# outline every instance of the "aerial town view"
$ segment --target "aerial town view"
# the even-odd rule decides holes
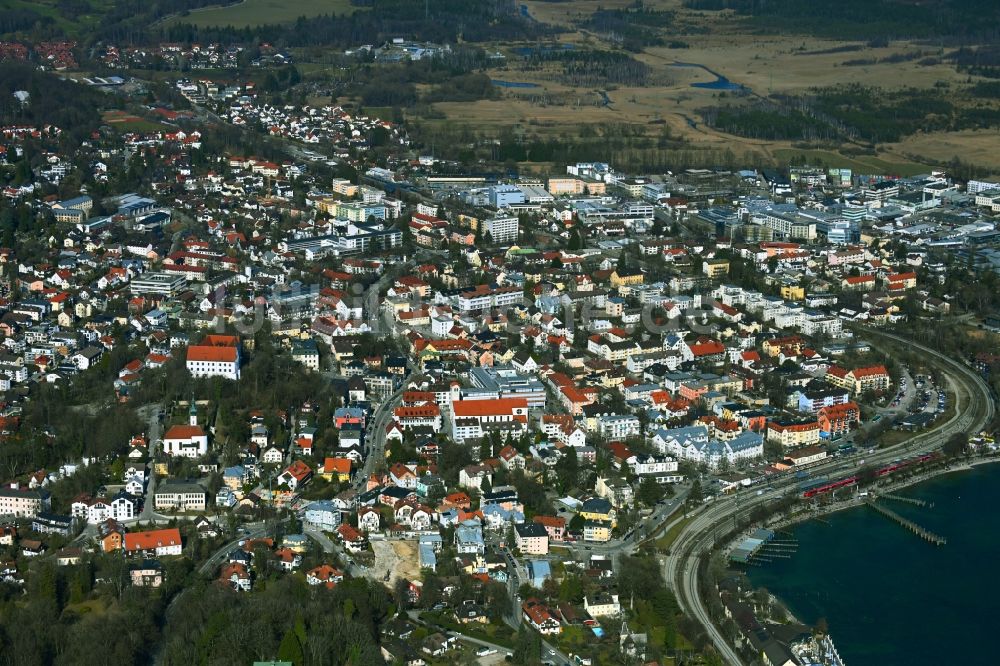
[[[992,663],[1000,498],[1000,291],[1000,1],[980,0],[287,0],[0,0],[0,665],[441,666],[928,666]]]

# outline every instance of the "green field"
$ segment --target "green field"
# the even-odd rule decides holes
[[[64,30],[68,36],[76,36],[99,23],[100,19],[100,13],[104,5],[103,0],[95,0],[90,3],[93,13],[82,14],[74,20],[66,18],[59,10],[57,0],[0,0],[0,13],[13,10],[24,9],[31,10],[43,17],[53,18],[55,25]]]
[[[875,157],[866,156],[848,157],[835,152],[818,149],[779,148],[773,150],[774,157],[779,163],[795,160],[804,156],[810,165],[821,165],[834,168],[850,168],[856,173],[875,173],[899,175],[904,177],[929,172],[929,166],[912,162],[891,162]]]
[[[227,6],[206,8],[192,11],[186,15],[169,18],[165,23],[189,23],[202,27],[221,27],[232,26],[236,28],[252,27],[267,24],[292,23],[301,16],[310,17],[326,14],[345,14],[354,12],[358,9],[347,0],[243,0],[243,2]]]

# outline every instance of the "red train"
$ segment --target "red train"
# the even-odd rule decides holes
[[[939,455],[936,451],[913,458],[898,461],[890,464],[875,471],[875,477],[881,477],[887,475],[906,467],[914,464],[926,462],[935,458]],[[839,488],[855,484],[859,478],[855,475],[836,481],[831,482],[820,487],[809,489],[803,493],[803,498],[809,498],[835,490]]]
[[[850,476],[850,477],[829,483],[819,487],[808,490],[803,493],[803,498],[809,498],[843,487],[857,483],[857,476]]]

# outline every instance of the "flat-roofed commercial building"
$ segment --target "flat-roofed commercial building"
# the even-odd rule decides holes
[[[185,276],[156,272],[139,275],[131,281],[130,286],[131,293],[135,295],[155,295],[171,297],[177,294],[188,286]]]

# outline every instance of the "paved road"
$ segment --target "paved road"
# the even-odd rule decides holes
[[[230,553],[243,542],[249,539],[261,538],[266,536],[273,528],[265,524],[261,524],[252,527],[248,525],[244,528],[248,531],[235,539],[225,544],[206,560],[199,568],[199,573],[206,575],[212,574],[217,567],[221,566]]]
[[[364,577],[370,571],[356,564],[353,560],[352,556],[343,549],[339,544],[332,540],[322,531],[303,523],[303,532],[318,543],[319,543],[324,552],[338,555],[343,562],[347,563],[344,569],[345,573],[353,577]]]
[[[154,471],[155,463],[161,452],[160,448],[162,444],[161,437],[161,425],[159,417],[162,405],[157,403],[140,408],[140,416],[143,411],[148,412],[148,450],[150,458],[149,478],[146,485],[144,501],[142,510],[136,520],[140,521],[159,520],[169,520],[168,516],[156,513],[154,509],[155,504],[154,496],[157,485],[157,478]]]
[[[355,486],[358,491],[362,490],[367,482],[368,477],[373,473],[379,463],[384,462],[385,458],[386,428],[393,418],[395,408],[399,406],[404,388],[402,385],[378,406],[368,422],[366,439],[368,450],[363,463],[355,479]]]
[[[787,492],[796,492],[794,478],[773,483],[773,489],[756,496],[745,491],[737,495],[719,499],[703,507],[679,535],[665,564],[665,578],[675,590],[682,609],[702,625],[716,648],[727,663],[741,665],[742,660],[720,633],[711,618],[698,590],[698,563],[701,557],[712,550],[715,540],[725,532],[733,522],[759,505],[776,500]],[[955,412],[953,416],[930,431],[916,436],[904,444],[879,451],[865,457],[868,464],[883,464],[903,454],[913,454],[937,450],[954,433],[978,432],[993,418],[995,407],[989,389],[978,375],[967,367],[931,349],[900,336],[882,331],[866,330],[866,334],[915,347],[928,361],[937,365],[947,377],[955,398]],[[814,474],[837,471],[844,463],[837,459],[814,468]]]

